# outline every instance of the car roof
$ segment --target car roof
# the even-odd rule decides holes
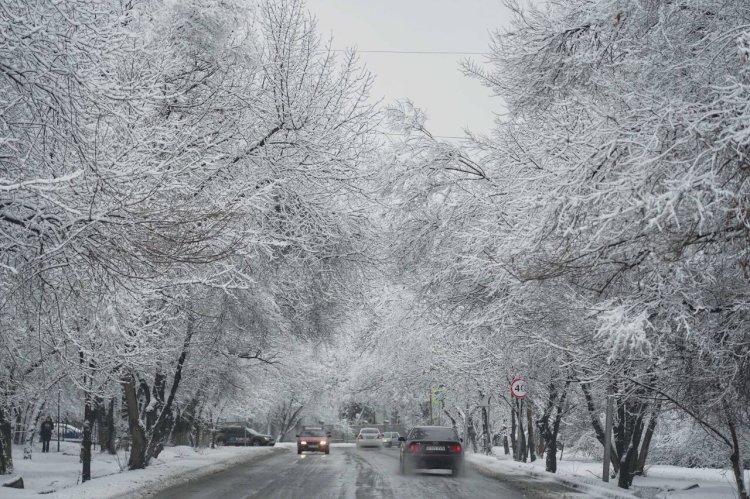
[[[366,431],[368,432],[373,431],[380,432],[380,430],[376,428],[368,427],[369,428],[364,428],[360,429],[360,432]]]

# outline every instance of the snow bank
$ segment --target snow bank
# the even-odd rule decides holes
[[[618,499],[623,498],[713,499],[737,497],[733,476],[730,470],[702,468],[687,468],[675,466],[657,465],[647,467],[645,476],[635,478],[632,490],[628,491],[618,488],[615,480],[608,483],[601,482],[602,462],[579,460],[563,460],[558,462],[558,472],[554,474],[546,472],[544,460],[538,459],[532,463],[520,463],[503,454],[502,448],[499,448],[494,456],[487,456],[475,454],[467,455],[467,459],[480,473],[497,478],[520,475],[542,481],[553,482],[581,491],[589,497]]]
[[[61,447],[61,452],[35,453],[32,461],[14,460],[16,471],[15,475],[2,477],[1,482],[6,483],[19,476],[23,477],[26,489],[21,490],[0,488],[0,497],[19,498],[37,497],[41,493],[48,497],[70,499],[145,497],[166,488],[212,474],[241,463],[247,463],[289,450],[275,447],[224,447],[216,449],[197,449],[187,446],[167,447],[146,470],[125,471],[127,464],[127,453],[112,456],[105,454],[93,453],[91,481],[80,484],[81,465],[78,458],[79,445],[65,442]],[[56,450],[56,442],[50,447]]]
[[[480,473],[503,481],[509,476],[521,476],[543,482],[554,483],[577,490],[592,498],[621,499],[631,499],[638,497],[629,492],[619,489],[613,484],[606,484],[597,480],[593,476],[589,478],[582,476],[569,474],[558,469],[558,473],[554,474],[545,472],[543,462],[540,467],[536,465],[538,461],[534,463],[519,463],[506,458],[506,456],[488,456],[476,454],[467,454],[466,459]]]

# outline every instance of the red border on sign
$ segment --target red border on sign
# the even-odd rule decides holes
[[[510,389],[511,395],[514,398],[522,399],[526,397],[527,396],[527,392],[522,395],[519,395],[514,392],[513,385],[518,381],[526,381],[526,378],[523,376],[515,376],[511,381],[510,385]]]

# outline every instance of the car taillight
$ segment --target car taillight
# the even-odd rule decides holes
[[[382,434],[378,434],[377,439],[382,439],[383,437],[383,435]]]
[[[456,443],[454,444],[450,444],[448,447],[450,452],[457,453],[461,453],[462,449],[462,447],[460,444]]]
[[[419,450],[419,444],[417,443],[412,443],[407,447],[408,452],[418,452]]]

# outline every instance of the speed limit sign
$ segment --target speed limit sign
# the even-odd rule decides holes
[[[516,398],[521,399],[525,398],[527,394],[526,380],[523,376],[517,376],[512,379],[510,387],[512,397]]]

